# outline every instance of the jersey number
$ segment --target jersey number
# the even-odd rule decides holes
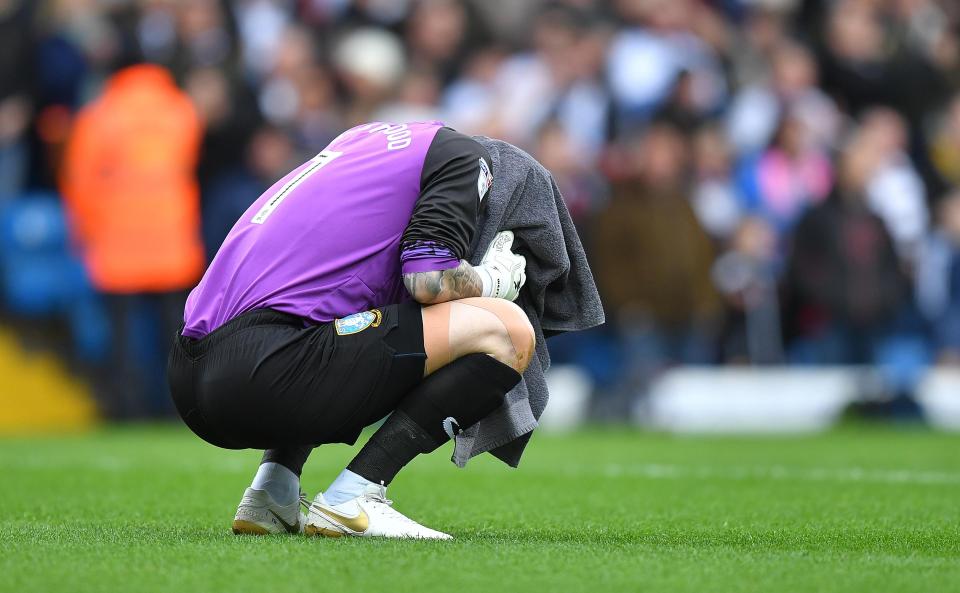
[[[344,153],[336,151],[324,150],[311,159],[308,166],[302,171],[282,186],[263,206],[250,221],[254,224],[263,224],[270,215],[289,194],[312,175]]]

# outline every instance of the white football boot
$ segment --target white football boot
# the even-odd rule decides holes
[[[409,539],[427,539],[450,540],[452,536],[426,527],[405,516],[392,508],[392,501],[386,498],[386,490],[385,486],[370,484],[360,496],[337,505],[329,505],[320,492],[310,506],[305,531],[307,536],[340,537],[345,536],[366,537],[379,537]]]
[[[308,507],[305,496],[301,493],[299,499],[287,505],[281,505],[275,502],[267,491],[247,488],[239,505],[232,526],[233,533],[239,535],[262,535],[286,533],[295,534],[303,533],[303,529],[306,522],[306,514],[300,511],[300,506]]]

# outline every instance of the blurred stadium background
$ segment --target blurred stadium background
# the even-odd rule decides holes
[[[607,326],[552,342],[554,399],[546,423],[560,428],[588,420],[638,423],[679,431],[816,431],[848,412],[890,419],[923,419],[942,428],[960,428],[960,221],[960,7],[951,0],[585,0],[543,1],[475,0],[0,0],[0,433],[46,432],[114,421],[171,417],[163,376],[166,348],[188,292],[238,215],[270,184],[351,125],[368,120],[440,119],[462,131],[499,137],[524,147],[553,172],[578,225],[608,310]]]
[[[458,591],[718,591],[956,591],[960,578],[960,134],[960,2],[940,0],[0,0],[0,575],[0,591],[301,591],[306,587],[428,592],[441,583]],[[438,118],[464,132],[500,137],[527,149],[554,173],[583,239],[608,312],[605,327],[552,340],[551,403],[520,471],[512,472],[485,455],[454,473],[444,453],[417,459],[390,487],[404,513],[457,536],[452,543],[234,538],[228,523],[260,456],[210,448],[175,420],[165,387],[163,362],[185,298],[234,221],[266,187],[358,121]],[[344,445],[316,450],[303,476],[309,494],[328,483],[351,455]]]

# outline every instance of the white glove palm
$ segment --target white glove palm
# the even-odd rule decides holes
[[[475,267],[483,283],[483,296],[498,298],[514,301],[518,296],[520,291],[526,280],[525,270],[526,260],[524,256],[511,252],[514,236],[513,232],[508,230],[497,234],[484,255],[479,266]]]

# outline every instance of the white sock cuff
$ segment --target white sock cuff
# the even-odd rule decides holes
[[[276,462],[264,462],[259,467],[257,473],[257,477],[261,477],[265,480],[282,480],[299,482],[298,476],[288,468]]]
[[[299,494],[300,481],[294,472],[282,465],[274,462],[266,462],[261,464],[251,484],[251,488],[268,492],[275,501],[280,504],[288,504],[297,498]]]
[[[367,486],[373,483],[348,469],[344,469],[331,484],[323,494],[324,498],[329,505],[334,506],[355,498],[363,493]]]

